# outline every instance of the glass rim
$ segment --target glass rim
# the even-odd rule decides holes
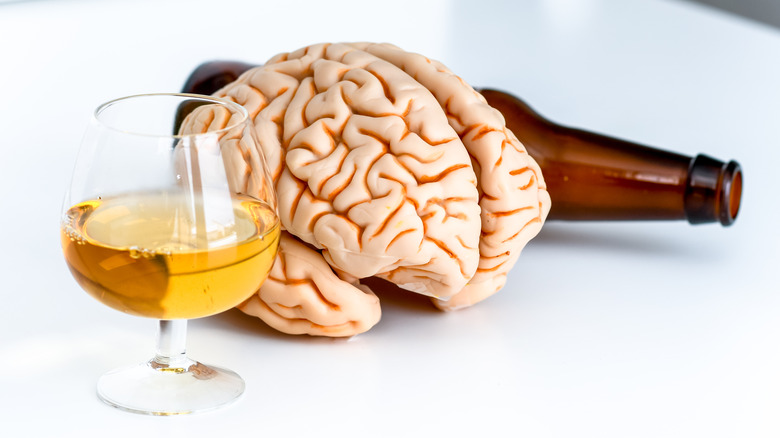
[[[206,135],[212,135],[227,132],[246,122],[249,118],[249,111],[241,105],[231,100],[213,96],[190,93],[164,93],[144,93],[124,96],[107,101],[99,105],[94,111],[92,115],[93,121],[103,127],[121,133],[143,137],[158,138],[171,138],[178,139],[189,138]],[[143,97],[171,97],[185,98],[203,101],[221,105],[234,110],[234,114],[240,114],[240,119],[220,129],[206,132],[189,134],[161,134],[138,132],[122,129],[105,122],[100,119],[101,112],[113,105],[123,101]]]

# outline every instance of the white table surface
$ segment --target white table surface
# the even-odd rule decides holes
[[[107,1],[38,1],[0,5],[0,193],[3,209],[0,220],[0,436],[159,436],[177,433],[189,436],[266,436],[780,437],[780,252],[778,173],[780,151],[780,31],[696,6],[667,0],[395,1],[380,9],[371,2]],[[105,406],[95,397],[95,380],[108,369],[147,360],[153,349],[155,322],[123,315],[92,300],[72,279],[61,256],[57,235],[60,204],[83,130],[93,108],[105,100],[127,94],[179,90],[192,68],[206,59],[234,59],[255,62],[317,41],[388,41],[442,61],[470,83],[515,92],[552,120],[692,155],[700,152],[741,162],[746,176],[741,216],[731,228],[683,223],[550,223],[524,251],[503,292],[472,308],[451,314],[435,311],[423,298],[383,296],[383,320],[369,332],[348,340],[285,336],[236,311],[191,322],[188,348],[193,358],[233,368],[247,380],[248,390],[239,403],[215,412],[171,419],[128,414]]]

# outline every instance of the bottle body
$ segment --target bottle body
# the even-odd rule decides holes
[[[504,115],[508,127],[518,138],[541,167],[553,204],[547,220],[688,220],[691,224],[719,222],[726,227],[735,221],[739,209],[742,187],[742,172],[738,163],[731,161],[726,163],[704,155],[691,157],[630,142],[583,130],[562,126],[545,119],[518,98],[498,90],[482,89],[481,93],[491,105]],[[213,61],[202,64],[194,70],[184,86],[184,93],[212,94],[250,68],[251,64],[228,61]]]
[[[735,221],[739,208],[742,185],[742,173],[739,164],[734,161],[725,163],[704,155],[690,157],[582,130],[562,126],[546,120],[518,98],[497,90],[480,90],[487,101],[504,115],[507,125],[524,145],[541,167],[552,201],[549,220],[687,220],[692,224],[714,222],[729,225]]]

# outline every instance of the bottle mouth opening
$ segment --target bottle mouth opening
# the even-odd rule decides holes
[[[687,219],[693,224],[719,221],[723,226],[733,225],[739,213],[743,184],[743,177],[740,165],[735,161],[723,162],[704,155],[698,155],[691,162],[689,169],[689,176],[684,200]]]
[[[730,161],[724,168],[723,186],[721,190],[722,199],[721,200],[722,205],[721,212],[721,223],[724,225],[730,225],[736,220],[740,207],[743,182],[742,172],[739,164],[734,161]]]

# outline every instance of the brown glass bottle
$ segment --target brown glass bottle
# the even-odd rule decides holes
[[[480,91],[490,104],[504,115],[508,126],[540,165],[552,200],[552,207],[547,220],[687,220],[693,224],[719,222],[723,225],[731,225],[736,219],[740,204],[743,178],[740,166],[736,161],[723,162],[705,155],[690,157],[578,129],[558,125],[542,117],[521,100],[509,94],[496,90],[484,89]],[[210,94],[234,80],[253,65],[237,62],[213,61],[202,64],[194,70],[184,86],[183,92]]]
[[[690,157],[578,129],[561,126],[541,117],[525,103],[515,97],[501,91],[486,89],[480,91],[490,104],[504,115],[509,129],[513,131],[541,167],[553,204],[548,219],[581,220],[665,220],[686,219],[693,224],[715,222],[730,226],[736,218],[740,204],[742,185],[742,170],[736,161],[726,163],[704,155]]]

